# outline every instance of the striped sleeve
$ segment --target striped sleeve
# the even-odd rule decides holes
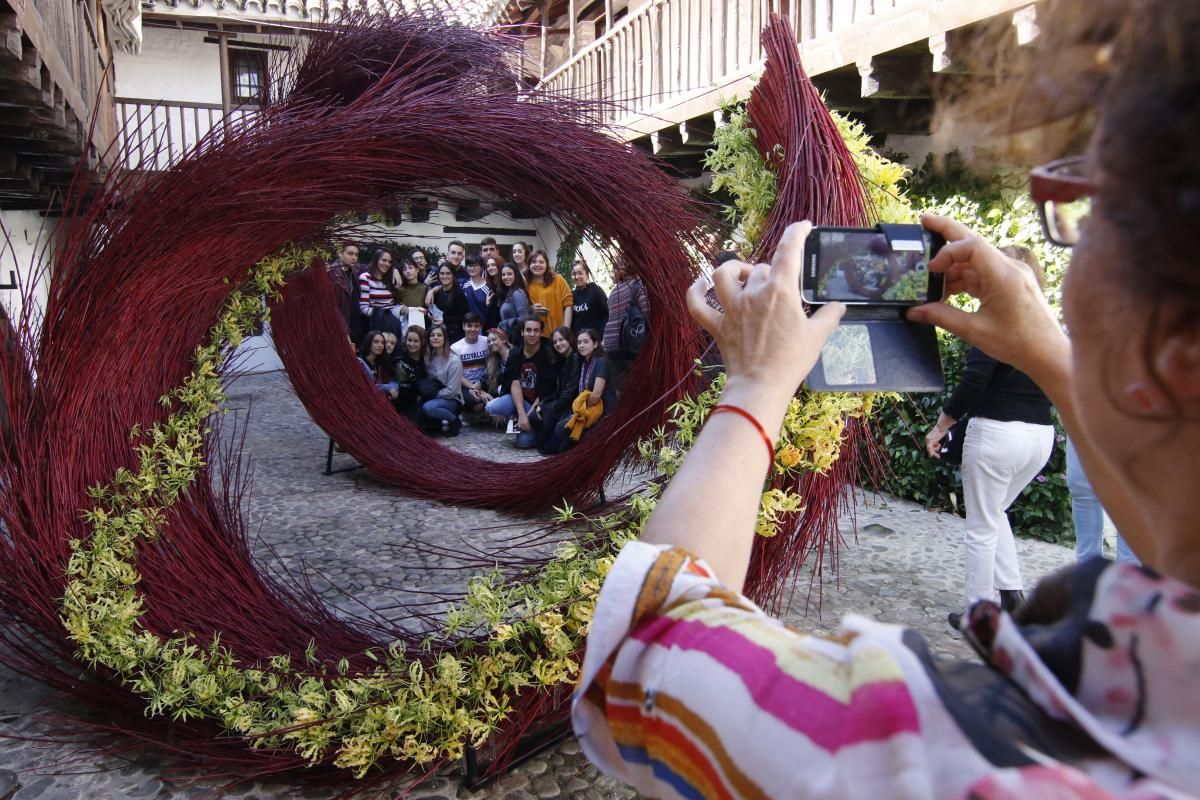
[[[360,298],[360,310],[365,314],[369,314],[373,308],[387,308],[395,305],[394,296],[385,283],[374,278],[367,271],[359,276]]]
[[[860,628],[847,624],[835,639],[799,634],[771,618],[744,597],[721,586],[704,563],[680,549],[631,543],[622,550],[602,589],[589,634],[581,680],[573,702],[572,723],[585,753],[600,770],[651,797],[712,798],[923,798],[956,794],[968,773],[946,785],[946,758],[959,751],[966,757],[950,765],[959,772],[974,773],[980,763],[945,717],[919,667],[900,643],[899,629],[862,620]],[[929,730],[923,731],[922,703],[935,705]],[[930,757],[942,733],[947,747]]]

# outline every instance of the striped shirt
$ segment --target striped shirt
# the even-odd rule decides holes
[[[1200,592],[1124,565],[1082,565],[1070,579],[1061,618],[1040,620],[1035,632],[1046,655],[1034,648],[1014,619],[990,602],[971,607],[967,635],[981,641],[991,663],[941,662],[931,657],[915,631],[849,616],[835,638],[801,634],[766,615],[745,597],[720,586],[705,564],[682,550],[632,543],[623,548],[602,588],[590,627],[583,669],[572,707],[573,728],[587,757],[602,771],[652,797],[687,798],[1023,798],[1181,797],[1200,784],[1200,675],[1188,665],[1200,663]],[[1137,650],[1138,632],[1155,645]],[[1141,631],[1129,610],[1147,618]],[[1089,603],[1068,602],[1082,593],[1094,599]],[[1138,681],[1143,670],[1163,680]],[[1169,609],[1195,606],[1191,614]]]
[[[359,309],[364,314],[370,314],[372,309],[379,308],[390,308],[396,304],[392,291],[384,282],[373,277],[370,272],[362,272],[359,277]]]

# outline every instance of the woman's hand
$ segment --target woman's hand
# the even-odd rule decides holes
[[[770,266],[726,262],[713,273],[715,288],[724,314],[706,304],[707,281],[699,280],[688,290],[688,307],[694,318],[714,336],[724,358],[728,378],[719,402],[748,413],[757,425],[732,413],[712,414],[645,524],[642,541],[683,547],[707,561],[719,578],[735,591],[742,587],[754,540],[756,517],[762,494],[763,477],[774,465],[774,438],[764,443],[759,427],[772,438],[779,430],[793,393],[814,365],[827,338],[836,327],[846,308],[838,302],[825,305],[810,318],[805,315],[799,287],[803,249],[812,225],[804,222],[788,226]]]
[[[800,292],[800,278],[804,246],[812,224],[806,221],[790,225],[784,233],[771,264],[748,265],[737,261],[726,262],[713,272],[713,283],[724,314],[704,302],[708,286],[702,277],[688,291],[687,300],[690,313],[714,338],[724,359],[729,382],[749,385],[777,396],[790,397],[815,364],[824,343],[843,315],[846,307],[840,303],[827,303],[810,317],[805,314]]]
[[[1069,344],[1032,273],[1024,264],[1009,258],[962,224],[947,217],[925,214],[920,220],[928,230],[941,234],[948,242],[929,264],[930,271],[945,273],[946,297],[964,292],[980,300],[979,310],[971,314],[941,302],[926,304],[909,309],[908,319],[936,325],[954,333],[999,361],[1010,364],[1029,375],[1046,390],[1045,379],[1066,369],[1069,361]]]
[[[937,459],[941,459],[940,450],[940,445],[947,432],[941,430],[935,426],[928,431],[925,438],[925,445],[927,453],[930,457]]]
[[[941,459],[940,448],[940,444],[957,420],[948,416],[943,411],[939,416],[937,421],[927,434],[925,440],[927,454],[936,459]]]

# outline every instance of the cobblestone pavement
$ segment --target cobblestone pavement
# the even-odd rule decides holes
[[[323,476],[326,439],[309,419],[281,373],[240,378],[229,389],[229,405],[247,427],[246,450],[253,467],[253,482],[247,499],[248,525],[256,554],[265,570],[308,578],[330,604],[351,614],[373,613],[396,622],[401,601],[455,593],[461,586],[461,574],[454,573],[455,557],[435,549],[437,545],[491,549],[536,526],[536,521],[483,510],[445,507],[435,502],[405,498],[359,469]],[[799,590],[784,616],[790,623],[813,630],[832,631],[843,614],[850,611],[913,627],[925,635],[934,653],[969,658],[968,647],[945,625],[945,614],[959,605],[962,579],[961,520],[894,499],[860,496],[856,504],[857,535],[849,518],[842,525],[844,540],[836,571],[826,567],[820,608],[815,593],[805,596],[811,573],[798,576]],[[167,780],[170,768],[153,755],[127,759],[21,739],[0,740],[0,800],[87,798],[185,798],[218,796],[211,786],[180,786]],[[453,776],[437,778],[412,791],[415,798],[633,798],[633,791],[601,776],[581,757],[576,741],[570,740],[534,758],[479,792],[470,792]],[[0,667],[0,735],[20,737],[38,733],[51,714],[71,713],[73,707],[36,683]],[[1018,554],[1027,583],[1070,562],[1074,553],[1064,547],[1019,539]],[[222,795],[249,800],[324,800],[338,795],[335,789],[257,782]],[[538,457],[515,451],[503,433],[468,428],[448,444],[498,461]],[[629,487],[636,478],[625,476],[610,485],[610,494]],[[334,468],[353,464],[349,455],[337,455]]]

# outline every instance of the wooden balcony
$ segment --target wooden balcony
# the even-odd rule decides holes
[[[859,97],[901,97],[909,89],[887,86],[896,72],[913,71],[908,63],[899,70],[890,69],[901,53],[910,55],[928,73],[950,68],[953,31],[1001,14],[1011,14],[1018,38],[1036,35],[1036,18],[1029,0],[649,0],[606,27],[606,32],[544,76],[539,86],[547,91],[609,103],[605,120],[630,140],[713,113],[724,99],[747,96],[762,67],[763,55],[758,35],[771,12],[788,16],[807,70],[813,76],[836,72],[851,79]],[[558,28],[573,22],[556,20]],[[546,45],[542,36],[543,64]]]
[[[109,165],[104,161],[116,134],[109,52],[103,27],[105,22],[97,0],[0,0],[0,208],[45,209],[69,184],[82,158],[97,179],[105,174]]]
[[[119,136],[120,151],[123,157],[122,167],[130,170],[153,171],[166,169],[211,134],[214,141],[219,140],[226,122],[233,124],[258,114],[258,108],[250,106],[234,107],[226,117],[220,103],[188,103],[160,100],[128,98],[116,98],[115,105]]]

